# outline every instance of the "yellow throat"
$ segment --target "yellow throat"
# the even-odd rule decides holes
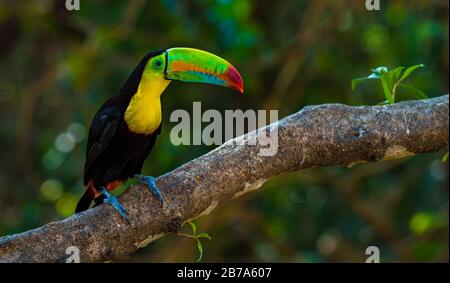
[[[137,91],[133,96],[125,112],[124,118],[130,131],[141,134],[150,134],[157,130],[157,129],[161,123],[162,115],[160,97],[162,93],[170,83],[170,80],[166,80],[163,76],[157,78],[153,77],[150,78],[143,75]]]

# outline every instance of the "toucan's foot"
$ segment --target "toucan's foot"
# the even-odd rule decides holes
[[[123,218],[129,223],[131,223],[130,222],[127,215],[129,214],[127,212],[120,203],[115,196],[108,192],[108,191],[105,187],[101,187],[100,190],[101,191],[104,198],[103,202],[108,204],[112,206],[121,216]]]
[[[150,176],[140,175],[141,174],[136,174],[135,173],[134,178],[138,179],[139,182],[147,186],[147,188],[151,190],[153,194],[157,197],[160,203],[161,207],[163,206],[163,198],[161,193],[156,185],[154,177]]]

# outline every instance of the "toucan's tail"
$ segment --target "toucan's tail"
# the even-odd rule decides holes
[[[88,188],[83,195],[79,201],[76,207],[75,213],[78,213],[86,210],[89,209],[90,206],[93,199],[91,197],[89,192],[89,188]]]

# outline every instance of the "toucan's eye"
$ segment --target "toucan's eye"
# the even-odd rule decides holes
[[[158,59],[154,61],[153,64],[156,69],[159,69],[163,64],[161,60],[159,59]]]

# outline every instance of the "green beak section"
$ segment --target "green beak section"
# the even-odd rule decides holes
[[[193,82],[213,84],[231,88],[243,93],[243,81],[238,71],[227,61],[211,53],[197,49],[187,48],[173,48],[165,50],[166,58],[166,62],[165,79],[187,82]]]

